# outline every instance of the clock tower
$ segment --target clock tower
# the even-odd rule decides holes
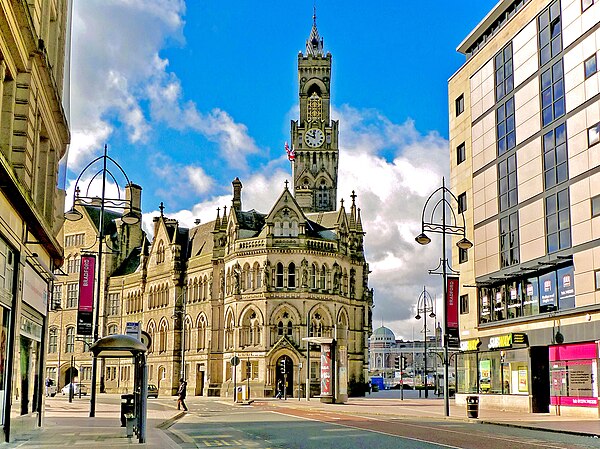
[[[298,53],[298,71],[300,116],[299,121],[291,121],[291,141],[296,154],[293,163],[294,195],[298,203],[305,212],[323,212],[336,210],[338,159],[339,154],[338,143],[338,122],[330,119],[331,54],[323,52],[323,40],[319,35],[316,24],[316,12],[313,16],[313,24],[309,38],[306,42],[306,51]]]

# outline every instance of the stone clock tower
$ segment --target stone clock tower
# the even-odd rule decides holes
[[[310,36],[306,43],[306,52],[298,55],[299,100],[300,108],[300,120],[291,122],[291,140],[296,156],[293,164],[294,194],[298,203],[305,212],[317,212],[334,211],[336,207],[338,163],[338,121],[331,121],[330,115],[331,53],[324,55],[323,42],[318,33],[315,13]]]

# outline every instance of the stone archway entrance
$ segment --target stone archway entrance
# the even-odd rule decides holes
[[[62,374],[60,382],[62,386],[66,386],[68,384],[72,382],[74,383],[78,383],[79,381],[79,370],[74,366],[69,366],[67,365]]]
[[[288,355],[284,355],[277,359],[276,370],[276,374],[275,378],[276,382],[276,389],[280,382],[285,385],[286,397],[293,397],[294,385],[293,379],[294,367],[292,359]]]

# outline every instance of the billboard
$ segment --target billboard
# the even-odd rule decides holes
[[[453,348],[459,348],[460,344],[459,335],[459,328],[458,324],[459,314],[459,277],[447,277],[447,282],[446,313],[446,335],[448,347]]]

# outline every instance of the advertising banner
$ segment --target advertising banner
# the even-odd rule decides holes
[[[332,395],[332,368],[331,349],[331,345],[323,343],[321,345],[321,396],[328,396]]]
[[[448,342],[448,347],[453,348],[459,348],[460,345],[458,319],[459,319],[459,277],[447,277],[447,288],[446,309],[447,313],[446,318],[446,326]]]
[[[77,321],[77,335],[92,335],[93,319],[94,293],[95,265],[95,256],[91,255],[84,255],[81,258],[79,286],[79,297]]]

